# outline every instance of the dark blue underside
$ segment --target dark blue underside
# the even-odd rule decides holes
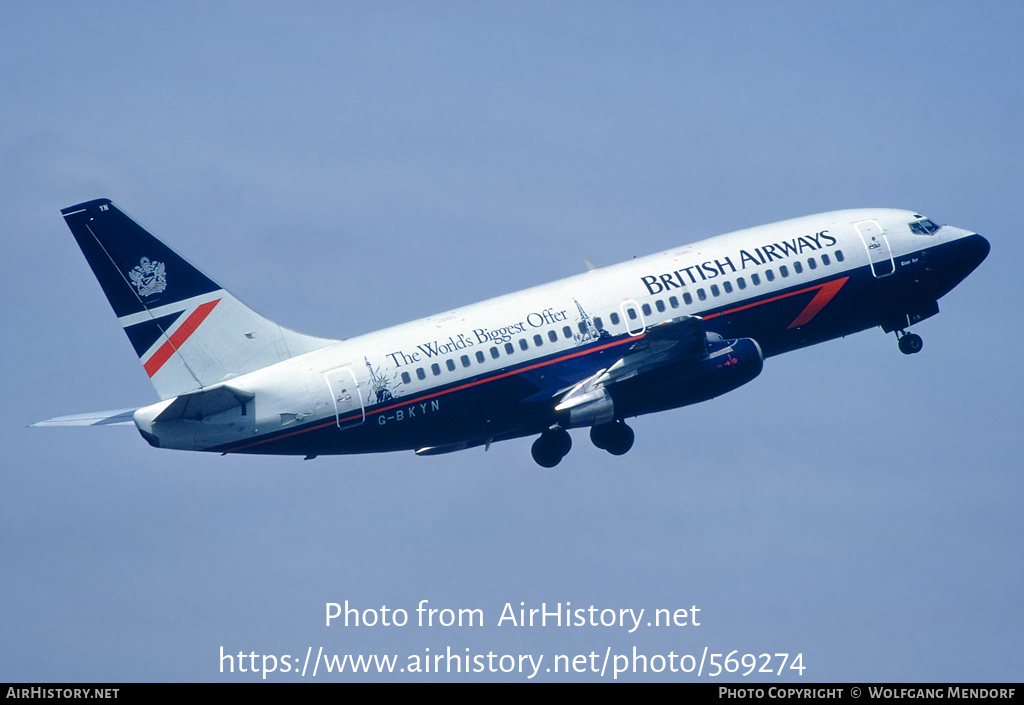
[[[533,358],[484,375],[435,388],[430,393],[367,406],[363,424],[339,429],[333,419],[210,450],[259,454],[339,454],[390,451],[462,443],[472,445],[541,433],[555,420],[551,392],[581,380],[619,359],[636,339],[623,335],[543,358]],[[968,239],[920,251],[897,266],[897,274],[877,279],[868,266],[812,281],[803,280],[791,288],[748,299],[740,311],[736,303],[703,311],[706,330],[730,338],[754,338],[767,357],[882,325],[900,330],[909,316],[919,320],[936,311],[935,302],[974,269],[988,252],[988,244],[978,235]],[[622,408],[617,399],[616,412],[621,417],[630,417],[691,403],[658,394],[665,381],[656,370],[644,376],[646,394],[641,401],[634,397]],[[831,300],[807,324],[790,328],[818,292],[814,285],[838,280],[849,277]]]

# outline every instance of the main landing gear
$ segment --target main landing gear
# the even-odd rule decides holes
[[[534,461],[547,469],[555,466],[568,454],[573,444],[567,430],[555,427],[545,431],[534,443],[531,450]],[[634,442],[634,432],[629,426],[619,420],[591,427],[590,439],[596,447],[617,456],[622,455],[630,450]]]
[[[923,340],[919,335],[902,331],[897,331],[898,347],[901,352],[906,355],[914,354],[920,352],[923,347]]]
[[[634,441],[634,433],[631,428],[621,421],[615,421],[610,423],[592,426],[590,430],[590,437],[593,444],[598,448],[607,451],[613,455],[619,456],[624,454],[630,450]]]
[[[532,446],[531,451],[534,460],[542,467],[549,468],[555,467],[571,449],[572,442],[568,432],[560,428],[552,428],[542,433]]]

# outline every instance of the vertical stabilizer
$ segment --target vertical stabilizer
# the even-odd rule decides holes
[[[337,342],[292,332],[257,314],[127,216],[107,199],[100,199],[61,209],[64,217],[160,397],[165,399],[207,387]]]

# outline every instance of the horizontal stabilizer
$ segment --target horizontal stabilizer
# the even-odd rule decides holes
[[[134,425],[133,416],[135,408],[95,412],[57,417],[31,424],[32,427],[81,426],[128,425]]]

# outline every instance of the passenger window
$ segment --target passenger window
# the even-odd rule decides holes
[[[411,382],[411,377],[408,372],[403,371],[401,374],[401,378],[403,383],[408,384]]]
[[[514,353],[514,347],[511,342],[507,342],[509,343],[505,343],[504,347],[506,352],[506,354],[511,355]]]
[[[627,309],[627,315],[631,320],[635,320],[636,319],[638,315],[635,309],[636,308],[631,307]]]
[[[746,288],[746,283],[744,278],[740,276],[737,280],[737,285],[740,290],[742,290]]]
[[[557,333],[555,331],[551,330],[549,331],[548,332],[548,337],[550,341],[550,342],[555,343],[558,341]]]
[[[527,351],[529,347],[528,341],[525,339],[519,339],[519,345],[521,350],[523,351]]]
[[[455,371],[456,367],[455,361],[451,359],[447,359],[449,360],[446,360],[446,366],[449,372],[450,371]]]
[[[578,325],[578,329],[581,335],[586,335],[588,331],[585,322],[581,321],[580,321]]]
[[[664,301],[658,298],[655,303],[655,307],[658,312],[665,312],[666,308]]]
[[[798,274],[802,273],[803,270],[802,265],[799,261],[795,261],[793,264],[794,271],[797,275]]]
[[[471,362],[468,356],[466,355],[462,355],[460,359],[462,366],[467,368],[470,366]]]
[[[781,265],[779,268],[780,272],[780,275],[784,278],[788,277],[789,275],[788,269],[785,265]]]
[[[620,318],[618,314],[619,313],[612,312],[609,316],[610,320],[613,325],[618,325],[620,322]]]
[[[812,257],[807,260],[808,267],[812,270],[816,269],[817,265],[816,259]]]
[[[692,295],[688,292],[684,292],[683,295],[683,299],[685,304],[688,305],[692,305],[693,301]]]
[[[533,340],[536,347],[541,347],[543,344],[543,338],[538,334],[533,335]]]
[[[699,300],[704,302],[707,298],[707,296],[703,288],[698,288],[697,291],[697,295]]]
[[[765,276],[767,281],[770,282],[774,281],[774,273],[772,269],[769,269],[765,271]]]
[[[490,350],[490,354],[493,360],[494,359],[498,359],[500,355],[499,349],[496,347],[491,347]]]
[[[754,286],[760,285],[760,278],[759,274],[755,273],[751,274],[751,281]]]
[[[841,250],[837,250],[834,252],[837,262],[843,262],[845,258],[842,251]]]
[[[669,297],[669,305],[674,309],[679,307],[679,301],[677,297],[673,295]]]
[[[823,265],[826,266],[830,265],[830,259],[828,255],[824,253],[821,257]]]
[[[441,374],[440,366],[436,363],[431,364],[431,370],[433,374],[433,375],[437,376]]]
[[[731,293],[733,289],[732,284],[732,283],[728,281],[724,281],[726,282],[723,282],[723,288],[726,294],[727,293]]]
[[[562,330],[563,334],[566,339],[572,338],[573,335],[572,330],[569,326],[564,326]]]
[[[646,303],[642,305],[643,316],[648,316],[649,318],[650,314],[651,316],[652,310],[649,304]]]
[[[478,363],[482,363],[485,362],[485,356],[483,352],[484,351],[477,351],[475,354]]]
[[[717,284],[711,284],[710,287],[711,294],[716,297],[719,296],[719,288]]]
[[[416,371],[417,378],[420,380],[423,380],[427,377],[423,368],[417,368]]]
[[[603,330],[604,326],[601,317],[597,316],[592,320],[594,320],[594,324],[597,329],[599,330]]]

